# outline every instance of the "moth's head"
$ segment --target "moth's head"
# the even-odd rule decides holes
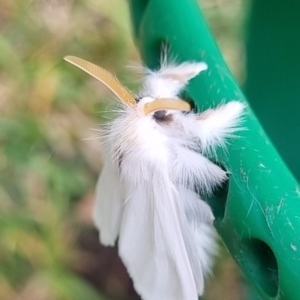
[[[152,118],[158,122],[165,122],[170,119],[170,115],[175,111],[190,111],[190,105],[186,102],[179,99],[158,98],[144,97],[136,99],[130,91],[126,88],[110,73],[106,70],[98,66],[88,62],[82,59],[72,56],[68,56],[63,59],[80,68],[92,76],[99,80],[109,88],[121,101],[127,108],[135,110],[143,116]]]
[[[135,108],[140,115],[154,120],[160,124],[169,124],[173,119],[173,115],[179,111],[190,111],[190,105],[186,102],[176,98],[175,99],[161,98],[156,99],[152,97],[141,97],[135,99],[137,104]]]

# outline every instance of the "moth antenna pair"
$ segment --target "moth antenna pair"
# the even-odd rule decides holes
[[[110,89],[127,107],[133,107],[137,105],[135,99],[130,91],[120,83],[116,77],[106,70],[94,64],[87,61],[74,56],[67,56],[63,58],[70,63],[76,66],[100,81]],[[164,110],[190,111],[191,109],[190,105],[186,102],[182,100],[178,99],[158,98],[151,102],[146,103],[143,108],[145,115],[147,115],[153,112]]]

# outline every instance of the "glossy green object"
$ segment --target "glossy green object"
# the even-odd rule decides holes
[[[283,3],[281,0],[253,0],[252,11],[250,19],[248,31],[247,60],[247,75],[246,94],[252,106],[269,136],[285,161],[296,178],[300,181],[300,158],[299,160],[300,149],[300,75],[300,1],[296,0],[288,0]]]
[[[239,138],[230,141],[227,154],[219,150],[216,159],[231,174],[228,183],[218,190],[214,198],[208,199],[216,216],[216,227],[236,262],[259,294],[264,299],[281,299],[296,300],[300,298],[300,186],[278,154],[250,108],[248,108],[244,124],[245,130],[239,133]],[[196,1],[192,0],[130,0],[130,5],[135,37],[143,59],[146,65],[151,68],[158,68],[162,44],[169,44],[171,55],[177,58],[178,62],[194,60],[199,61],[205,61],[210,68],[207,72],[192,80],[184,96],[193,101],[200,110],[213,106],[225,101],[236,100],[246,101],[243,95],[228,69],[209,31]]]

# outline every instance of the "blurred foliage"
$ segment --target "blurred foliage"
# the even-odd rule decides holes
[[[111,94],[96,81],[62,60],[65,55],[72,54],[96,63],[117,74],[121,81],[130,87],[134,87],[136,75],[123,66],[131,62],[138,62],[139,58],[131,40],[128,10],[125,1],[111,0],[12,0],[1,1],[0,10],[0,219],[0,299],[61,300],[107,299],[104,293],[114,299],[128,299],[128,288],[120,283],[131,284],[123,275],[104,277],[100,284],[87,273],[97,261],[109,260],[110,254],[95,244],[98,235],[91,228],[91,211],[94,185],[101,168],[101,159],[97,139],[97,128],[110,117],[106,110],[110,104],[102,100],[111,98]],[[201,5],[234,74],[242,80],[243,55],[241,23],[244,17],[244,0],[216,1],[202,0]],[[230,278],[235,294],[229,293],[229,300],[240,299],[239,280],[233,263],[226,254],[217,270],[216,282],[226,290],[228,286],[224,285]],[[205,299],[221,299],[222,289],[216,289],[213,281]],[[103,262],[93,276],[101,278]],[[91,235],[91,240],[86,247],[82,246]]]

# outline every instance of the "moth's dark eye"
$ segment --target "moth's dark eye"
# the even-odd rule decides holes
[[[135,97],[135,98],[136,103],[140,103],[138,102],[143,98],[141,97]]]
[[[166,111],[164,110],[160,110],[162,111],[156,111],[153,115],[154,119],[158,120],[162,120],[164,119],[166,115]]]

